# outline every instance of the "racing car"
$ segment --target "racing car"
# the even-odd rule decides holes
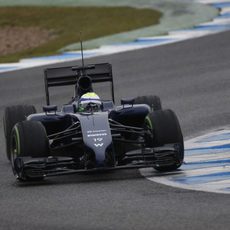
[[[176,170],[182,165],[184,156],[184,145],[182,132],[177,117],[171,109],[163,110],[159,96],[141,96],[129,99],[121,99],[120,105],[115,105],[114,87],[112,71],[112,65],[108,63],[101,63],[83,66],[69,66],[45,69],[44,73],[46,98],[46,102],[42,113],[37,113],[35,107],[31,105],[19,105],[6,107],[3,119],[7,156],[11,163],[14,174],[19,181],[30,181],[41,180],[49,176],[53,176],[94,171],[152,167],[156,170],[163,172]],[[57,87],[73,85],[75,93],[71,101],[59,108],[50,103],[49,87]],[[111,100],[102,100],[98,97],[92,100],[86,98],[82,107],[82,97],[89,94],[94,95],[93,85],[104,82],[110,83]]]

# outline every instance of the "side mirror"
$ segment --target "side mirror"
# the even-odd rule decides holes
[[[48,113],[52,113],[52,112],[56,114],[58,108],[57,105],[49,105],[47,106],[43,106],[43,111],[47,114]]]
[[[121,106],[122,104],[124,108],[125,105],[131,105],[132,107],[135,101],[134,97],[133,99],[121,99]]]

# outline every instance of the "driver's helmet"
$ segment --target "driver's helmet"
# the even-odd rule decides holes
[[[89,92],[84,94],[80,97],[80,98],[78,102],[78,110],[81,112],[92,112],[99,111],[101,108],[102,103],[101,100],[97,94],[93,92]]]

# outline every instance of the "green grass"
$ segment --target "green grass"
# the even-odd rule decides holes
[[[56,38],[36,48],[24,50],[18,53],[2,56],[0,54],[0,62],[11,62],[19,60],[20,58],[44,55],[48,55],[55,54],[61,48],[69,44],[74,43],[79,41],[79,31],[82,31],[84,41],[104,36],[132,30],[152,25],[158,23],[161,16],[161,13],[157,11],[148,9],[136,9],[128,7],[51,7],[2,7],[0,10],[0,29],[5,26],[9,27],[39,27],[45,29],[52,30],[56,37]]]

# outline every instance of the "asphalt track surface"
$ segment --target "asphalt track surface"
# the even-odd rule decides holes
[[[151,182],[142,177],[138,170],[126,170],[105,174],[77,175],[46,179],[43,183],[19,184],[13,177],[10,166],[5,157],[3,131],[1,122],[0,146],[0,229],[45,229],[84,229],[172,229],[209,229],[228,230],[230,225],[230,196],[228,195],[193,191],[174,188]],[[113,68],[117,100],[123,97],[130,97],[140,95],[157,94],[162,98],[163,106],[175,110],[180,120],[184,135],[188,138],[212,129],[230,124],[230,44],[229,46],[230,32],[219,34],[174,44],[86,60],[90,63],[109,62],[113,64]],[[42,67],[14,72],[0,74],[0,114],[1,118],[5,106],[24,103],[33,104],[38,108],[45,102]],[[68,89],[59,88],[60,92],[53,92],[58,103],[67,102]],[[100,95],[106,94],[104,89]]]

